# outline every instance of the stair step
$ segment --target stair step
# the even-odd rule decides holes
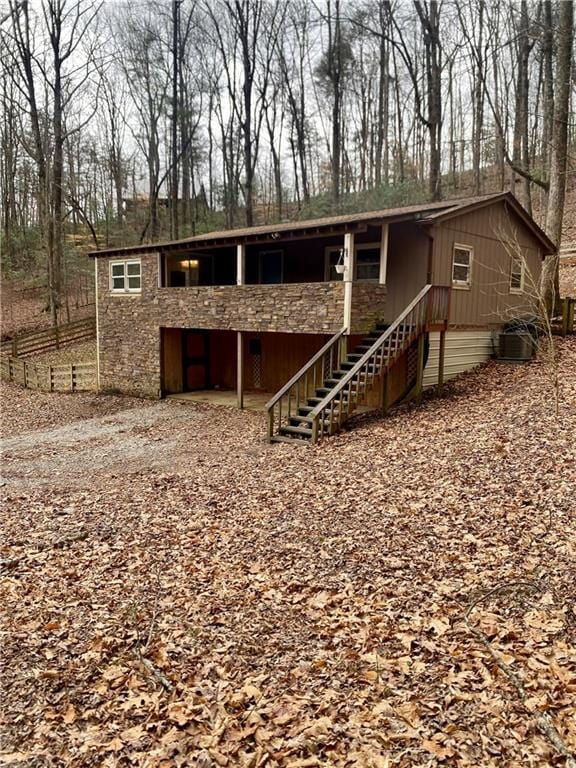
[[[285,443],[289,443],[294,445],[303,444],[307,442],[306,440],[299,439],[292,437],[285,436],[279,435],[274,435],[270,440],[271,442],[278,443],[282,442]]]
[[[345,373],[349,373],[350,369],[356,365],[357,364],[360,358],[358,358],[358,360],[347,360],[341,365],[346,365],[348,369],[344,369]],[[374,363],[373,362],[369,362],[368,364],[373,367]]]
[[[313,422],[313,418],[305,415],[298,415],[296,416],[291,416],[289,420],[290,423],[289,426],[298,426],[304,424],[310,424]]]
[[[310,437],[312,434],[312,430],[311,428],[296,426],[282,426],[279,431],[281,435],[294,435],[304,437]]]
[[[312,406],[311,410],[316,406],[321,403],[324,399],[324,397],[310,397],[307,402]],[[348,402],[348,398],[346,396],[342,399],[339,395],[335,401],[338,405],[342,403],[346,406]]]
[[[312,424],[314,418],[307,415],[299,415],[290,417],[290,426],[297,426],[303,423]],[[334,408],[333,414],[336,418],[339,413],[338,409]],[[324,421],[327,425],[331,419],[325,418]]]
[[[333,391],[334,387],[321,387],[316,389],[316,395],[322,395],[323,400],[325,396]],[[353,387],[352,392],[354,394],[356,393],[356,389],[357,388]],[[335,396],[340,400],[341,393]],[[348,391],[346,387],[345,392],[347,396]]]
[[[339,376],[341,377],[326,379],[324,381],[324,385],[331,385],[330,388],[331,389],[335,386],[340,383],[342,376]]]

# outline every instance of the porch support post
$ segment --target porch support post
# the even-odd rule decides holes
[[[415,391],[415,397],[419,402],[422,398],[423,386],[424,355],[424,348],[425,334],[422,332],[418,339],[417,356],[417,377]]]
[[[383,222],[381,230],[380,259],[380,264],[379,283],[385,286],[387,278],[388,245],[389,241],[389,222]]]
[[[99,306],[98,274],[98,257],[94,257],[95,275],[95,313],[96,335],[96,391],[100,392],[100,339]],[[52,372],[50,372],[51,382],[52,380]],[[52,391],[51,386],[49,391]]]
[[[245,253],[246,249],[244,244],[237,244],[237,285],[245,285]]]
[[[390,369],[387,368],[383,375],[382,387],[381,402],[381,409],[382,415],[387,415],[390,407],[391,393],[391,388]]]
[[[344,321],[343,325],[348,335],[351,331],[352,323],[352,282],[354,278],[355,266],[355,240],[353,232],[346,232],[344,238],[344,243],[345,259],[344,264],[345,268],[343,277],[344,279]]]
[[[342,336],[339,342],[339,358],[338,362],[340,367],[341,363],[346,361],[347,357],[347,352],[348,344],[346,336]]]
[[[237,405],[239,409],[243,409],[244,405],[244,395],[243,372],[243,334],[241,331],[237,331]]]
[[[443,329],[440,333],[439,360],[438,367],[438,375],[437,392],[440,396],[443,392],[444,376],[445,350],[445,339],[446,331]]]

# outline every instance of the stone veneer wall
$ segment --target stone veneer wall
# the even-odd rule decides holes
[[[158,255],[147,253],[132,258],[140,258],[142,267],[142,292],[138,294],[111,294],[109,284],[109,263],[120,259],[116,257],[97,258],[98,287],[99,385],[102,390],[116,390],[145,397],[158,397],[161,389],[160,327],[172,327],[271,332],[334,334],[343,326],[344,300],[344,283],[315,283],[175,288],[158,288]],[[352,333],[368,332],[382,317],[386,294],[386,286],[366,283],[354,283],[352,294]]]
[[[142,292],[138,294],[111,294],[109,284],[109,264],[120,257],[101,257],[97,259],[98,287],[99,385],[102,390],[116,390],[145,397],[159,397],[161,385],[160,327],[181,327],[264,332],[280,332],[333,334],[342,328],[344,307],[344,283],[325,283],[167,288],[158,288],[158,255],[148,254],[132,254],[130,258],[140,258],[142,267]],[[357,313],[371,304],[367,296],[356,304]],[[383,286],[361,286],[376,288]]]
[[[357,282],[352,285],[352,327],[351,332],[355,334],[361,334],[366,333],[373,329],[376,324],[384,320],[387,291],[387,286],[378,284]]]

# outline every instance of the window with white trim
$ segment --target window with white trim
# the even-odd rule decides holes
[[[344,249],[341,247],[329,247],[325,249],[325,280],[329,282],[342,281],[343,279],[343,273],[336,270],[336,265],[344,265]]]
[[[519,255],[512,255],[511,260],[510,285],[510,293],[521,293],[524,289],[524,263],[523,258]]]
[[[355,267],[354,280],[362,282],[379,282],[380,274],[381,249],[379,243],[370,243],[366,244],[357,244],[355,248]],[[325,249],[325,280],[330,282],[337,281],[342,281],[344,276],[342,272],[338,272],[336,268],[339,265],[343,265],[345,260],[343,248],[338,246],[330,246]]]
[[[114,293],[137,293],[141,292],[141,260],[123,260],[121,261],[112,261],[110,264],[110,290]]]
[[[380,244],[367,244],[356,246],[356,280],[364,282],[378,282],[380,275],[380,262],[381,258],[380,249]]]
[[[473,255],[473,248],[469,246],[455,244],[453,251],[452,276],[452,284],[454,287],[467,288],[471,286],[471,275]]]

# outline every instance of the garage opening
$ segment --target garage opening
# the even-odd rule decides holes
[[[225,392],[231,402],[236,396],[240,384],[243,392],[271,397],[326,343],[328,336],[320,334],[302,334],[242,332],[239,341],[237,332],[224,330],[179,328],[161,328],[162,392],[164,396],[183,394],[198,395],[204,401],[210,400],[208,396],[211,392],[217,402],[226,399]],[[259,400],[265,403],[268,398],[262,396]]]

